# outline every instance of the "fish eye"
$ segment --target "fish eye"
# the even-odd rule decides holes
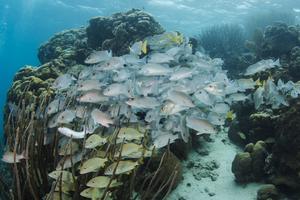
[[[124,67],[127,67],[127,64],[123,64]]]

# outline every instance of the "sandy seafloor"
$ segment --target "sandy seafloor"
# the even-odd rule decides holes
[[[190,152],[188,159],[183,162],[183,179],[174,191],[169,195],[168,200],[256,200],[256,193],[262,184],[258,183],[252,183],[243,185],[241,184],[237,184],[234,180],[234,175],[231,171],[231,164],[237,152],[241,151],[243,150],[230,142],[225,130],[214,136],[211,136],[212,140],[211,142],[202,142],[199,148]],[[206,167],[206,163],[217,163],[218,168],[212,168],[212,170],[202,169]],[[196,179],[197,173],[205,175],[210,173],[211,177]],[[207,152],[209,155],[203,155],[203,153]],[[191,163],[195,165],[192,167]],[[201,167],[196,167],[200,165]]]

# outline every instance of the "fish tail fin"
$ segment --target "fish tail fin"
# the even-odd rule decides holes
[[[274,65],[279,66],[281,66],[280,61],[278,58],[274,63]]]

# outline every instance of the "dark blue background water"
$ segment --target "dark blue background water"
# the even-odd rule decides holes
[[[279,9],[286,8],[299,15],[300,11],[300,0],[287,0],[283,1],[279,0],[266,1],[250,0],[180,0],[0,0],[0,86],[0,109],[2,110],[6,97],[6,93],[12,82],[12,78],[17,70],[26,64],[36,66],[40,63],[37,58],[37,50],[41,43],[44,42],[55,33],[70,28],[74,28],[86,25],[89,18],[98,15],[107,16],[119,11],[125,11],[132,8],[137,8],[144,9],[149,12],[168,30],[177,30],[190,35],[196,34],[201,27],[216,23],[239,22],[247,13],[251,13],[255,10],[264,9],[272,7]],[[3,115],[0,111],[0,137],[2,134],[2,119]]]

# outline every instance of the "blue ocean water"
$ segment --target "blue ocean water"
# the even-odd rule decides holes
[[[287,0],[283,2],[279,0],[268,1],[252,0],[146,0],[47,0],[0,0],[0,72],[1,76],[0,93],[0,108],[2,110],[6,97],[6,93],[12,82],[13,77],[17,70],[26,64],[36,66],[40,64],[37,58],[37,50],[39,46],[55,33],[65,29],[78,27],[86,25],[89,18],[99,15],[108,16],[115,12],[124,11],[133,8],[138,8],[143,9],[149,12],[168,30],[177,30],[189,35],[197,34],[201,27],[207,26],[212,24],[234,22],[240,23],[244,16],[252,12],[272,7],[278,9],[284,8],[293,12],[298,15],[297,19],[299,20],[300,6],[298,1],[294,0]],[[3,119],[3,115],[1,111],[0,118],[0,135],[2,135]]]

